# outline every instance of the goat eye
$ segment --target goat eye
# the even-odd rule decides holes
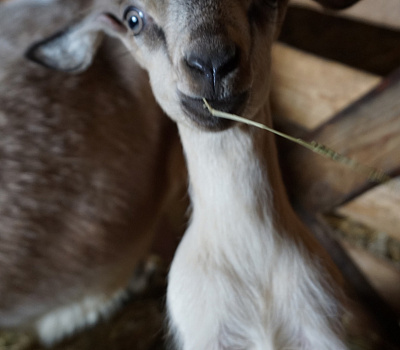
[[[142,30],[144,26],[144,16],[143,12],[133,7],[129,7],[125,10],[124,15],[124,19],[133,33],[134,35],[138,35]]]

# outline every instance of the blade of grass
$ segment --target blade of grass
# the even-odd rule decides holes
[[[266,130],[276,135],[286,139],[308,149],[313,152],[339,163],[343,164],[348,167],[366,176],[370,181],[382,184],[391,180],[392,178],[380,170],[361,163],[353,159],[347,157],[322,144],[315,141],[308,142],[299,138],[295,138],[291,136],[276,130],[265,125],[236,115],[220,111],[212,108],[205,98],[202,99],[206,107],[212,116],[223,118],[239,122]]]

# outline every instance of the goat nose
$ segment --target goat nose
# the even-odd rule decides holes
[[[214,91],[215,91],[219,82],[230,73],[234,71],[238,68],[240,61],[240,50],[235,46],[225,46],[212,51],[208,50],[193,52],[188,55],[186,59],[186,64],[189,68],[192,74],[200,74],[202,78],[207,80],[213,87]]]

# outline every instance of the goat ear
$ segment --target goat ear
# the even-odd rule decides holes
[[[94,16],[90,16],[43,40],[33,44],[26,52],[25,56],[29,59],[46,67],[66,72],[78,73],[87,69],[91,64],[104,35],[104,31],[110,32],[111,31],[116,32],[119,28],[121,32],[124,28],[112,15],[106,14]]]
[[[319,3],[325,7],[332,9],[341,10],[339,9],[344,9],[351,6],[361,0],[314,0]]]

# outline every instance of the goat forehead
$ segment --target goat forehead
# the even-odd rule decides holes
[[[175,28],[171,31],[178,31],[185,35],[191,35],[208,37],[208,36],[219,33],[219,34],[226,33],[226,28],[235,28],[243,26],[247,22],[245,6],[246,0],[164,0],[168,2],[166,12],[168,15],[168,22],[173,22]]]
[[[236,7],[239,5],[242,7],[249,3],[251,0],[139,0],[138,3],[143,3],[146,8],[151,10],[162,11],[165,15],[166,11],[182,15],[183,16],[186,14],[193,14],[206,13],[212,15],[217,15],[223,12],[228,12],[232,7]],[[128,2],[125,0],[118,0],[120,4]]]
[[[195,15],[200,15],[204,14],[213,17],[217,17],[223,14],[229,13],[234,9],[239,7],[243,8],[248,1],[244,0],[164,0],[168,2],[168,7],[173,11],[183,11]]]
[[[215,23],[220,23],[237,20],[243,20],[243,16],[246,16],[246,10],[252,2],[260,0],[102,0],[115,3],[121,8],[125,8],[128,6],[134,6],[143,10],[155,19],[158,25],[162,27],[174,27],[175,30],[185,30],[202,22]]]

